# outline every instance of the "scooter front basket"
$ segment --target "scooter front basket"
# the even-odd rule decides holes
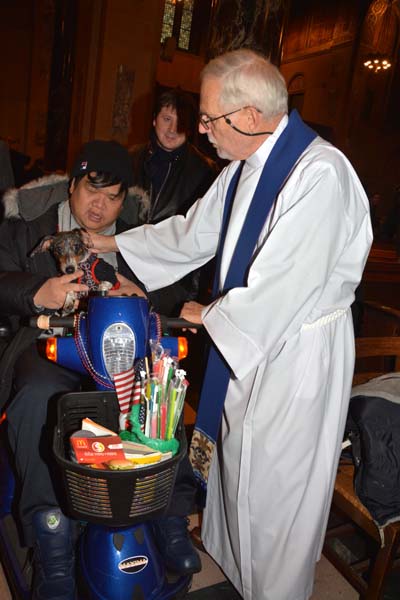
[[[117,527],[121,527],[160,517],[166,512],[170,502],[178,465],[188,449],[183,424],[176,433],[180,443],[180,451],[171,458],[154,465],[126,471],[97,470],[85,465],[74,463],[70,458],[70,450],[69,439],[71,434],[81,428],[81,420],[87,417],[114,431],[118,431],[119,406],[115,392],[97,392],[67,393],[58,400],[58,422],[54,433],[53,448],[56,461],[61,471],[65,490],[66,512],[73,518],[89,522]]]

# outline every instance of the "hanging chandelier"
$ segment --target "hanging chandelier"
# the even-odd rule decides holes
[[[375,0],[371,6],[370,18],[374,20],[374,26],[377,30],[377,36],[374,44],[376,51],[367,55],[363,63],[364,67],[373,73],[378,73],[386,71],[392,67],[392,62],[390,44],[388,48],[388,37],[390,40],[390,33],[392,26],[392,8],[393,0]]]
[[[392,65],[388,57],[378,54],[372,54],[367,57],[363,64],[366,68],[374,73],[379,73],[380,71],[384,71],[390,68]]]

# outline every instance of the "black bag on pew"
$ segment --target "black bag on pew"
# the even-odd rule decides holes
[[[353,458],[355,466],[355,475],[354,486],[359,499],[368,510],[376,523],[380,528],[391,522],[400,521],[400,373],[389,373],[353,388],[346,427],[347,437],[351,440]]]

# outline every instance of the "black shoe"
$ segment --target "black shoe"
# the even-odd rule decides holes
[[[187,528],[188,520],[184,517],[170,516],[158,519],[153,522],[153,526],[157,545],[165,565],[167,569],[181,575],[188,575],[200,572],[202,567],[200,557],[193,545]]]
[[[60,509],[56,508],[36,512],[33,517],[33,525],[35,536],[34,555],[33,600],[75,600],[75,560],[74,551],[73,528],[70,520],[64,516]]]

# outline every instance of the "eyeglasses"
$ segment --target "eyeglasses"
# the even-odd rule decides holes
[[[242,109],[247,107],[242,107],[240,108],[232,111],[221,115],[216,117],[207,118],[205,118],[209,116],[203,113],[200,113],[199,118],[199,120],[202,126],[207,130],[209,130],[209,123],[211,123],[222,118],[224,118],[228,125],[231,125],[230,121],[227,117],[242,110]]]
[[[268,135],[270,135],[274,132],[270,131],[250,132],[246,132],[240,129],[232,123],[231,119],[227,118],[231,115],[240,111],[245,108],[250,108],[246,106],[221,115],[216,117],[206,119],[207,115],[200,113],[199,120],[202,126],[209,132],[209,124],[219,119],[224,118],[227,125],[240,134],[246,136],[250,137]],[[262,113],[259,109],[256,108],[257,112]]]

